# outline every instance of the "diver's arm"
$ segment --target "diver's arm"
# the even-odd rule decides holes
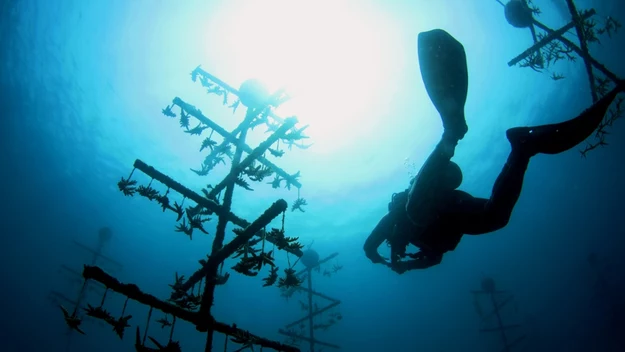
[[[374,263],[386,263],[386,260],[378,253],[378,249],[381,244],[389,237],[392,231],[394,224],[389,213],[381,219],[372,232],[366,240],[363,248],[367,257]]]
[[[417,255],[415,259],[412,259],[404,261],[399,261],[395,263],[391,266],[392,270],[398,273],[398,274],[402,274],[407,271],[411,270],[426,269],[439,264],[442,260],[442,253],[437,255]]]
[[[415,225],[420,226],[427,223],[429,218],[429,210],[433,209],[437,199],[439,199],[443,184],[441,182],[451,159],[453,157],[458,140],[444,133],[442,138],[428,158],[420,170],[410,189],[406,209],[409,218]]]

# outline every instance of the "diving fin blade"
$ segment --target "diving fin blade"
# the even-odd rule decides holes
[[[534,127],[521,127],[513,128],[507,131],[507,136],[514,148],[525,148],[531,156],[538,153],[549,154],[557,154],[568,150],[581,143],[593,134],[599,126],[616,96],[624,90],[625,86],[622,81],[617,86],[606,94],[595,103],[576,117],[572,119],[560,123],[536,126]]]
[[[440,29],[436,29],[418,34],[418,55],[422,79],[429,97],[442,118],[445,129],[450,128],[463,137],[467,130],[464,114],[464,110],[468,91],[468,73],[466,55],[463,45],[448,33]]]

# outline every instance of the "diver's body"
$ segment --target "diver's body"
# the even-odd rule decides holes
[[[468,86],[468,79],[465,54],[462,45],[442,29],[419,34],[419,56],[422,76],[429,96],[441,115],[444,128],[443,136],[411,184],[409,189],[394,195],[389,207],[389,212],[380,221],[365,242],[364,249],[367,256],[372,262],[386,264],[399,273],[414,269],[424,269],[440,263],[444,253],[455,249],[464,234],[477,235],[493,232],[506,226],[521,192],[525,172],[532,156],[540,153],[556,154],[570,149],[590,136],[599,125],[612,101],[625,87],[623,82],[576,118],[559,124],[530,127],[520,127],[509,129],[506,134],[512,148],[510,155],[495,183],[489,199],[477,198],[457,189],[463,180],[460,168],[451,161],[458,143],[468,131],[464,116],[464,108]],[[386,240],[391,244],[391,263],[380,256],[376,249]],[[415,255],[406,254],[406,248],[410,243],[421,250]],[[399,260],[408,255],[410,260]]]

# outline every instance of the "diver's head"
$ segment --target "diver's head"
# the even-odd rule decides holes
[[[461,169],[457,164],[452,161],[450,161],[447,167],[445,172],[442,177],[443,184],[446,189],[453,190],[458,188],[461,184],[463,179],[463,175]]]

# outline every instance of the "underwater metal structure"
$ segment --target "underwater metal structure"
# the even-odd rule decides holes
[[[303,255],[300,259],[306,268],[297,273],[296,276],[302,280],[306,280],[307,287],[297,286],[290,288],[284,288],[282,295],[288,299],[297,291],[305,292],[308,300],[305,302],[300,301],[301,309],[306,312],[306,316],[289,323],[284,328],[279,330],[279,333],[288,337],[290,344],[299,344],[302,340],[308,343],[310,352],[316,352],[316,345],[337,349],[341,349],[339,345],[334,344],[322,341],[315,337],[315,331],[320,329],[324,331],[335,324],[342,319],[341,313],[336,310],[342,302],[337,299],[314,290],[312,278],[313,271],[321,272],[321,265],[337,257],[339,253],[334,253],[319,261],[319,256],[316,251],[309,249]],[[334,265],[331,270],[324,269],[323,275],[328,277],[336,273],[343,268],[339,265]],[[315,324],[315,317],[321,318],[324,313],[334,310],[334,312],[329,313],[329,319],[323,323],[319,323]],[[327,306],[320,307],[313,299],[315,296],[329,302]],[[299,325],[299,331],[295,328]]]
[[[514,337],[510,331],[521,329],[521,324],[508,324],[504,322],[502,311],[507,305],[513,302],[514,296],[510,292],[497,289],[494,279],[490,278],[484,278],[481,283],[481,290],[470,291],[473,295],[475,308],[481,319],[480,326],[481,324],[480,332],[487,333],[497,333],[500,335],[503,345],[501,352],[510,352],[524,340],[526,339],[527,335],[519,335]],[[485,299],[487,300],[490,311],[484,312],[480,303],[480,299]],[[491,323],[494,318],[494,324]]]
[[[75,298],[66,293],[56,290],[51,290],[48,294],[48,298],[55,306],[68,306],[74,312],[83,307],[85,301],[89,292],[102,295],[104,290],[102,286],[87,282],[83,280],[81,272],[67,265],[63,264],[59,270],[69,277],[70,283],[80,283],[80,288]],[[122,270],[122,264],[103,254],[104,249],[112,237],[112,230],[107,227],[102,227],[98,232],[98,240],[95,247],[91,247],[72,239],[72,243],[79,249],[88,252],[92,258],[89,261],[90,265],[100,265],[107,268],[110,272],[117,272]],[[66,350],[69,350],[71,336],[74,330],[68,328],[67,337]]]
[[[600,43],[598,36],[605,35],[611,38],[622,26],[618,20],[611,16],[604,17],[604,23],[600,26],[594,19],[597,15],[596,9],[579,10],[573,0],[565,0],[571,16],[571,21],[558,29],[552,29],[534,18],[541,13],[540,9],[529,0],[510,0],[505,4],[500,0],[495,0],[504,7],[504,14],[508,23],[516,28],[528,28],[532,33],[534,44],[508,62],[508,66],[528,67],[538,72],[549,71],[549,68],[561,60],[576,61],[578,56],[583,60],[590,87],[590,91],[593,103],[609,91],[611,86],[622,80],[602,63],[593,57],[589,50],[589,43]],[[625,106],[623,106],[623,98],[619,98],[600,125],[595,135],[596,141],[592,143],[588,142],[585,148],[579,151],[584,158],[589,151],[601,146],[606,146],[605,138],[608,133],[607,128],[612,126],[615,120],[625,116]],[[573,29],[579,45],[564,36]],[[564,79],[563,75],[553,72],[551,77],[555,82]],[[536,27],[542,31],[537,34]]]
[[[292,212],[307,204],[300,196],[299,172],[290,175],[270,161],[265,155],[278,158],[286,152],[279,147],[281,142],[288,147],[309,148],[300,141],[308,137],[302,133],[307,126],[297,128],[297,117],[281,118],[273,110],[289,98],[282,89],[271,94],[256,80],[245,81],[238,91],[198,66],[191,73],[192,81],[199,81],[209,94],[217,95],[234,113],[241,103],[246,109],[245,118],[235,129],[229,132],[202,113],[199,109],[177,97],[161,111],[166,117],[177,118],[185,133],[200,136],[207,129],[211,134],[203,140],[200,150],[210,150],[200,169],[192,171],[203,177],[219,164],[226,164],[225,158],[230,159],[230,168],[223,180],[214,186],[208,185],[198,194],[141,160],[136,160],[131,175],[118,181],[119,190],[127,196],[139,195],[159,204],[163,212],[170,210],[177,216],[176,230],[192,239],[194,233],[208,234],[204,225],[213,214],[218,218],[211,250],[206,259],[199,260],[200,268],[187,278],[176,273],[176,281],[169,286],[174,290],[167,301],[144,292],[136,284],[120,282],[98,266],[85,265],[82,275],[84,279],[98,281],[106,287],[105,293],[112,291],[127,297],[120,318],[115,318],[103,307],[104,297],[99,306],[89,306],[86,315],[102,320],[111,325],[121,339],[131,317],[123,315],[129,299],[149,307],[148,316],[143,335],[137,325],[135,337],[135,350],[140,351],[182,351],[179,342],[172,339],[176,321],[183,320],[194,325],[198,331],[208,333],[204,351],[213,351],[213,333],[218,332],[226,335],[224,352],[229,342],[241,345],[239,351],[255,345],[280,351],[295,352],[298,348],[264,338],[242,329],[235,324],[226,324],[215,319],[211,313],[216,286],[227,284],[229,273],[223,274],[223,262],[230,257],[241,260],[231,269],[246,276],[257,276],[263,267],[270,266],[270,273],[263,279],[265,287],[275,285],[281,288],[294,288],[302,283],[292,265],[284,270],[284,277],[279,278],[279,269],[274,263],[275,252],[282,251],[300,258],[303,253],[298,238],[285,236],[284,221],[288,203],[280,198],[271,205],[255,221],[247,221],[232,212],[232,200],[235,187],[252,190],[249,181],[260,182],[273,175],[272,188],[280,188],[284,182],[286,188],[297,187],[298,195],[291,208]],[[163,327],[171,327],[169,342],[163,344],[150,337],[148,330],[155,309],[166,315],[157,321]],[[249,130],[264,124],[272,134],[255,148],[245,143]],[[81,318],[76,314],[66,314],[65,319],[68,326],[80,330]],[[149,183],[138,185],[138,179],[132,179],[136,170],[149,177]],[[234,225],[234,238],[225,244],[226,227],[230,222]],[[266,229],[273,219],[281,215],[281,228]],[[220,144],[212,139],[215,133],[223,138]],[[191,118],[197,119],[198,125],[192,128],[190,124]],[[146,337],[157,347],[145,346]],[[181,201],[170,201],[173,196],[182,197]],[[234,103],[227,102],[230,96],[236,96]],[[159,192],[156,187],[165,188],[165,192]],[[186,200],[193,203],[184,208]],[[173,109],[179,108],[179,117]]]

